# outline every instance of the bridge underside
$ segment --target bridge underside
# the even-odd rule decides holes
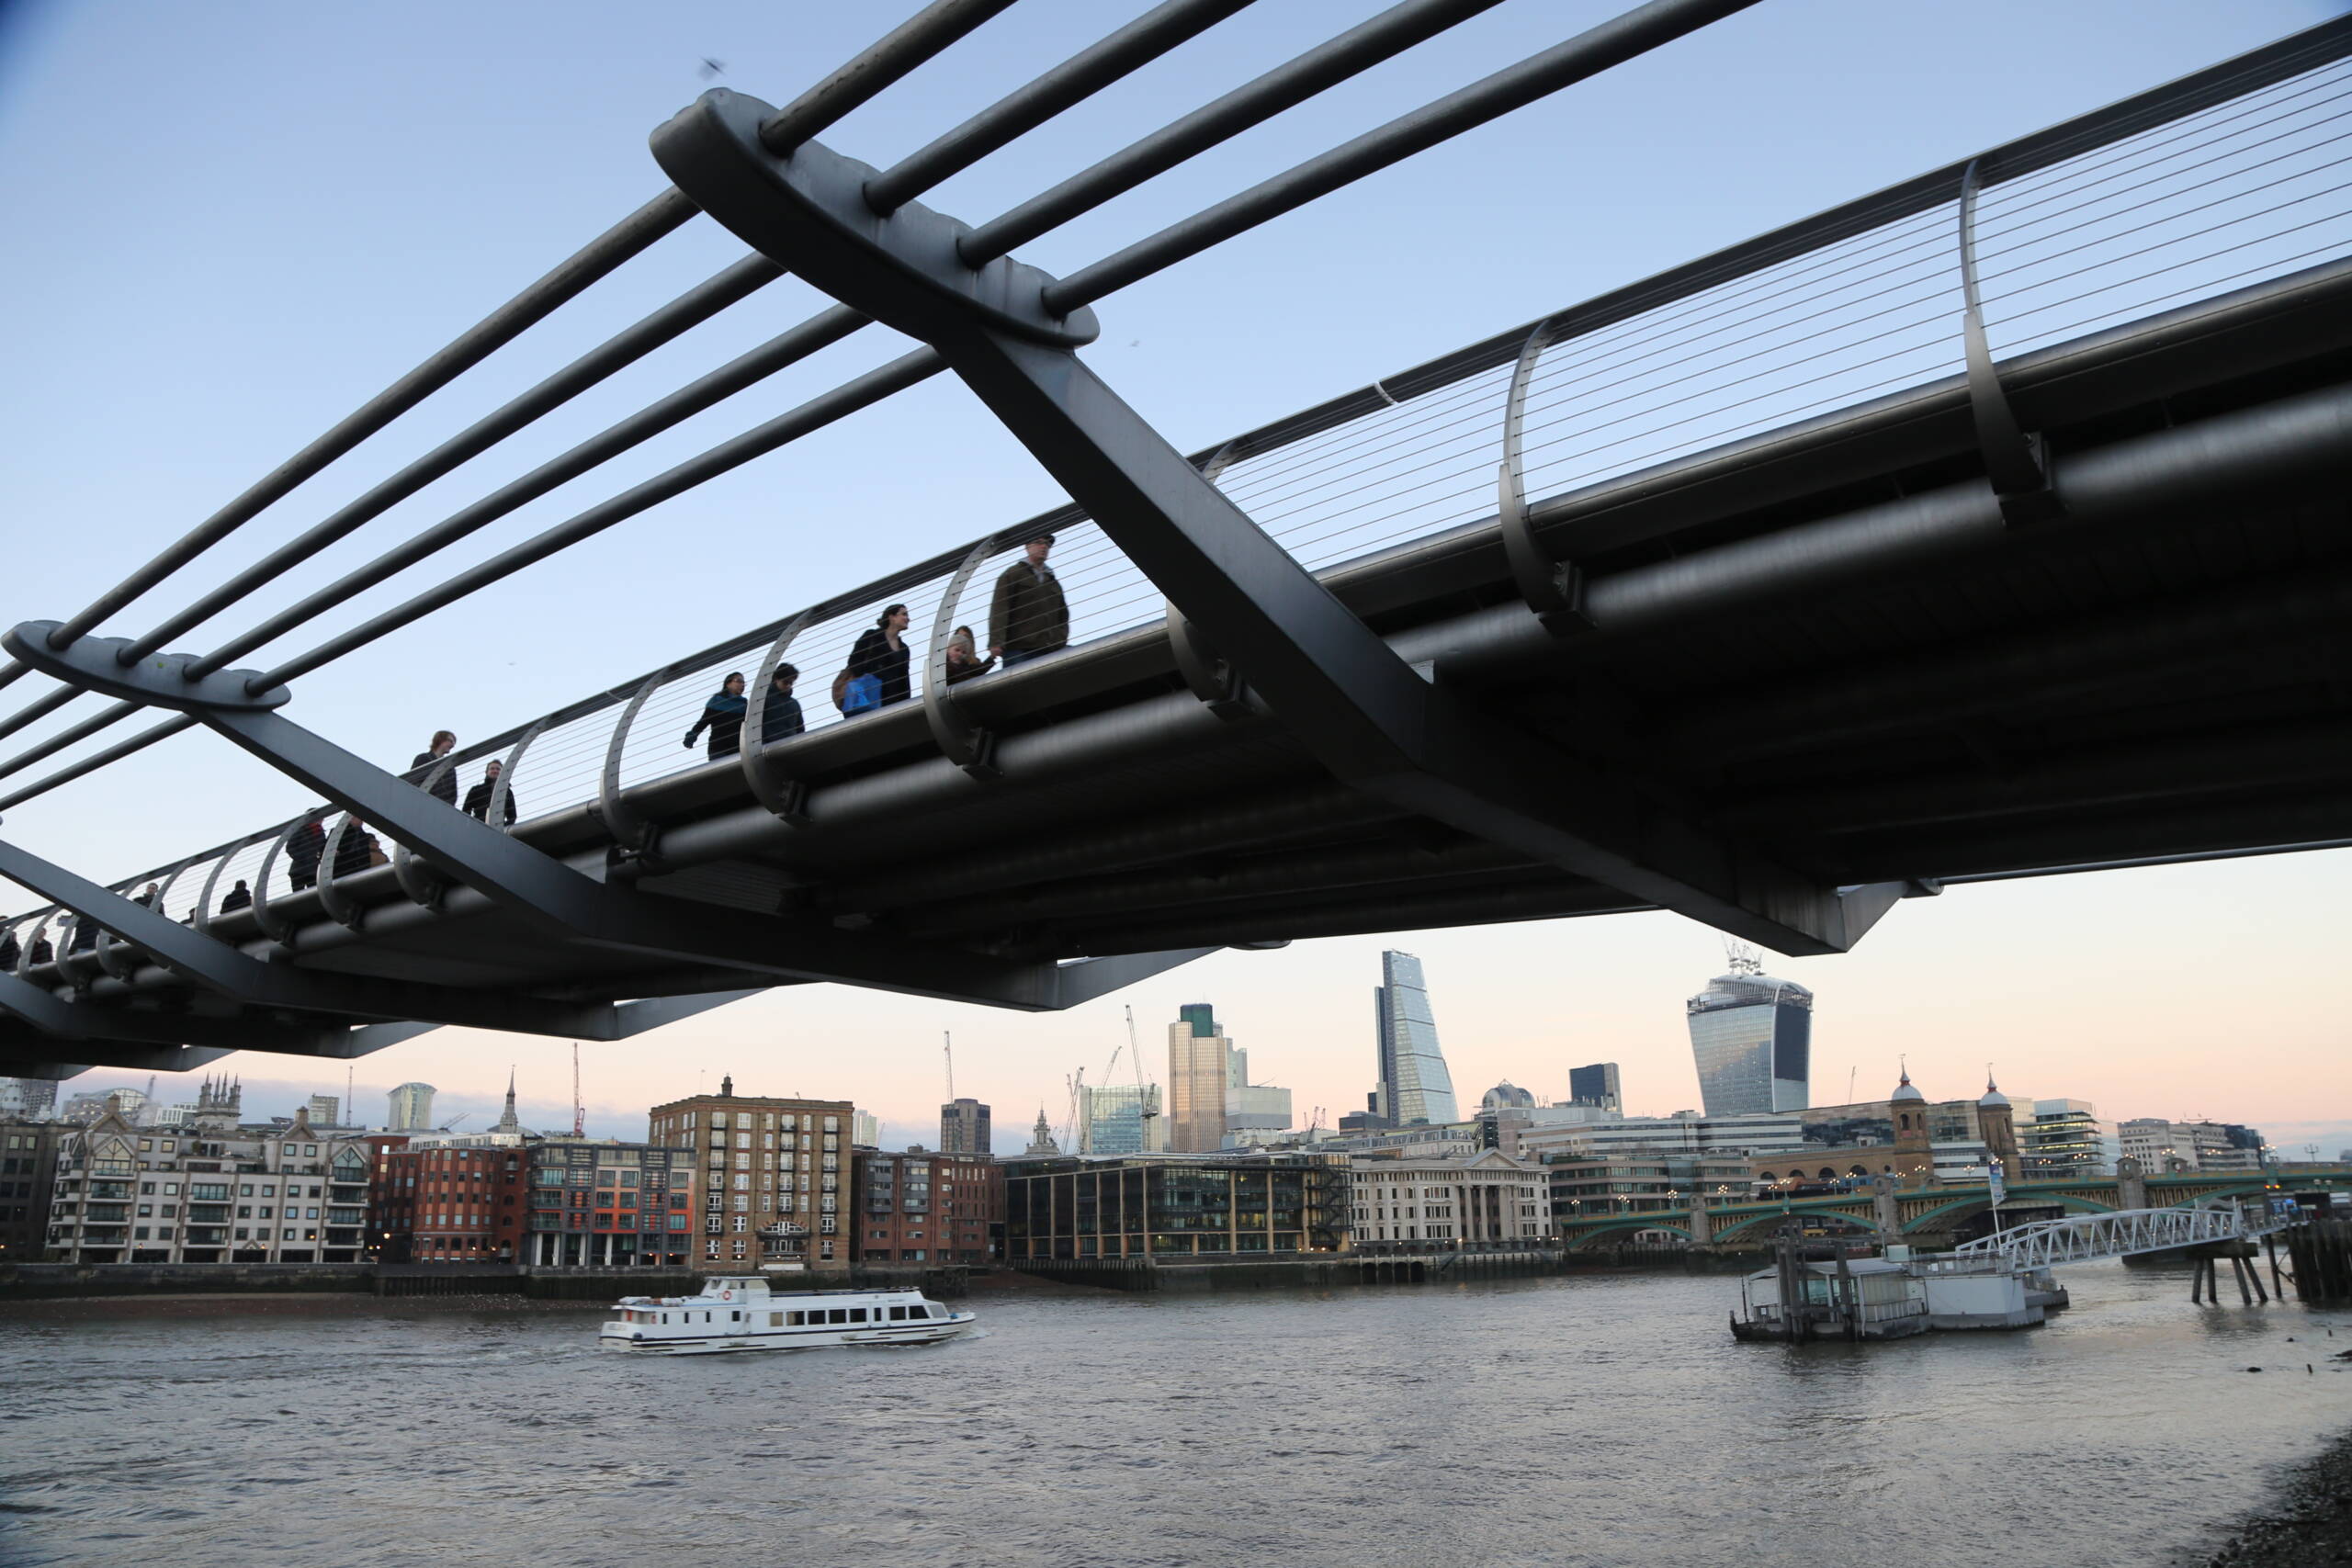
[[[1831,887],[1894,883],[1926,893],[1949,881],[2352,841],[2352,265],[2339,263],[2004,366],[2020,419],[2046,435],[2062,515],[2012,526],[1988,487],[1959,379],[1543,502],[1532,518],[1548,551],[1582,570],[1589,624],[1555,634],[1522,601],[1493,520],[1337,568],[1322,580],[1405,660],[1479,715],[1736,847]],[[770,747],[769,762],[808,791],[795,820],[758,804],[732,760],[626,791],[628,812],[655,829],[652,853],[616,857],[604,818],[585,806],[524,822],[515,837],[606,882],[688,905],[763,918],[909,965],[906,990],[962,994],[920,975],[925,953],[1004,965],[1645,909],[1656,905],[1340,780],[1247,686],[1205,701],[1157,626],[967,685],[957,703],[995,738],[991,777],[947,760],[919,701]],[[795,978],[579,941],[461,886],[421,905],[387,865],[340,879],[341,921],[309,890],[273,898],[274,940],[248,909],[215,916],[210,935],[299,969],[564,1004],[709,993]],[[113,1044],[69,1044],[25,1021],[0,1027],[0,1072],[63,1062],[193,1063],[244,1025],[337,1030],[374,1014],[243,1007],[146,954],[120,950],[21,969],[26,982],[135,1023]],[[280,1047],[346,1055],[348,1041]]]

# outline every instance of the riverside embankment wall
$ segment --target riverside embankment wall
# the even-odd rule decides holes
[[[1276,1258],[1228,1258],[1168,1260],[1146,1258],[1035,1259],[1011,1263],[1015,1270],[1046,1279],[1133,1292],[1190,1292],[1276,1289],[1326,1289],[1365,1285],[1441,1283],[1461,1280],[1644,1268],[1724,1273],[1752,1267],[1751,1253],[1715,1253],[1688,1247],[1632,1247],[1567,1251],[1549,1248],[1476,1253],[1398,1254],[1353,1253]]]

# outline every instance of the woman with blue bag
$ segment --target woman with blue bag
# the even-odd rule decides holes
[[[739,671],[726,675],[721,690],[709,698],[700,717],[684,737],[684,745],[690,750],[706,727],[709,731],[707,755],[712,761],[740,753],[741,732],[747,710],[744,676]]]
[[[876,626],[861,633],[853,648],[842,677],[837,681],[836,704],[845,716],[853,716],[910,697],[910,649],[904,638],[910,619],[905,604],[889,605],[877,619]]]

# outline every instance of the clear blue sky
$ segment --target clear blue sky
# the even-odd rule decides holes
[[[703,58],[724,61],[728,86],[782,102],[910,8],[761,5],[106,5],[51,2],[13,8],[0,30],[0,293],[11,315],[0,402],[0,538],[7,618],[65,615],[661,185],[645,134],[703,88]],[[1594,292],[2310,24],[2330,9],[2314,0],[1774,0],[1113,298],[1093,363],[1186,449]],[[1953,1093],[1992,1055],[2026,1092],[2086,1095],[2116,1115],[2160,1111],[2327,1124],[2352,1114],[2341,1018],[2286,1001],[2259,1010],[2257,1048],[2222,1072],[2219,1053],[2245,1040],[2248,995],[2283,996],[2339,961],[2324,945],[2346,865],[2333,855],[1973,891],[1900,910],[1853,956],[1786,966],[1824,995],[1822,1092],[1852,1064],[1867,1092],[1905,1048]],[[957,388],[940,381],[728,478],[300,684],[294,714],[350,747],[400,764],[439,726],[471,739],[1059,499]],[[959,1031],[961,1086],[993,1099],[1007,1123],[1116,1043],[1127,998],[1156,1040],[1177,1002],[1211,996],[1267,1076],[1335,1113],[1361,1101],[1376,940],[1223,957],[1071,1018],[1030,1020],[811,987],[740,1007],[665,1038],[663,1065],[615,1054],[591,1066],[591,1097],[623,1128],[692,1061],[772,1087],[854,1095],[912,1131],[936,1093],[937,1030]],[[1664,918],[1394,938],[1427,957],[1459,1083],[1474,1096],[1498,1076],[1556,1089],[1568,1062],[1618,1056],[1638,1109],[1668,1111],[1693,1099],[1679,1001],[1718,965],[1709,933]],[[1027,248],[1029,259],[1064,272],[1385,118],[1566,37],[1617,6],[1511,0],[1490,14]],[[108,629],[133,630],[735,254],[700,221],[292,498]],[[6,832],[96,875],[121,875],[297,808],[298,793],[219,742],[194,735],[11,817]],[[1376,8],[1373,4],[1270,0],[933,195],[944,209],[983,218]],[[885,164],[1139,6],[1029,0],[827,135],[830,144]],[[815,308],[806,288],[775,286],[365,531],[298,581],[315,583]],[[473,560],[897,352],[869,333],[479,536],[455,557]],[[560,1100],[560,1043],[447,1035],[361,1064],[361,1077],[491,1096],[512,1056],[543,1105]],[[812,1046],[848,1033],[870,1047],[856,1083],[828,1077]],[[2090,1004],[2161,982],[2168,1000],[2122,1020]],[[446,572],[437,563],[350,610],[355,618]],[[235,611],[187,639],[208,647],[254,618]],[[248,1079],[289,1076],[285,1063],[252,1058]]]

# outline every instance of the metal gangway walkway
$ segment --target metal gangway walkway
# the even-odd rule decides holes
[[[1751,0],[1652,0],[1057,278],[1016,260],[1019,246],[1497,3],[1404,0],[978,225],[926,209],[922,195],[1249,4],[1164,0],[886,170],[815,140],[1013,0],[940,0],[781,108],[718,90],[655,132],[665,190],[73,615],[15,625],[0,683],[48,682],[0,728],[39,737],[0,765],[11,815],[197,728],[314,791],[322,807],[105,883],[2,840],[0,872],[44,901],[0,920],[0,1071],[184,1070],[232,1048],[349,1056],[443,1022],[610,1040],[776,985],[832,981],[1023,1010],[1066,1008],[1211,951],[1334,934],[1668,908],[1788,953],[1845,952],[1901,901],[1969,881],[2352,842],[2352,19],[2329,22],[1548,315],[1185,455],[1080,357],[1115,291],[1521,106],[1747,9]],[[405,776],[301,723],[301,678],[704,483],[943,373],[956,377],[1064,488],[1069,502],[635,672]],[[748,254],[130,636],[100,630],[344,456],[686,223],[707,217]],[[790,273],[837,301],[292,601],[271,601],[282,578],[633,363]],[[920,344],[306,647],[296,635],[526,504],[878,322]],[[954,663],[954,628],[986,617],[989,587],[1050,532],[1069,629],[1045,658],[974,674]],[[873,711],[833,713],[827,685],[894,607],[908,618],[904,685]],[[730,671],[748,677],[731,747],[682,751],[677,738]],[[201,652],[183,639],[240,606],[254,625]],[[781,723],[771,672],[803,669],[799,719]]]
[[[2283,1227],[2282,1222],[2233,1204],[2189,1208],[2127,1210],[2034,1222],[1958,1245],[1946,1256],[1956,1265],[2000,1260],[2017,1268],[2043,1268],[2255,1238]]]

